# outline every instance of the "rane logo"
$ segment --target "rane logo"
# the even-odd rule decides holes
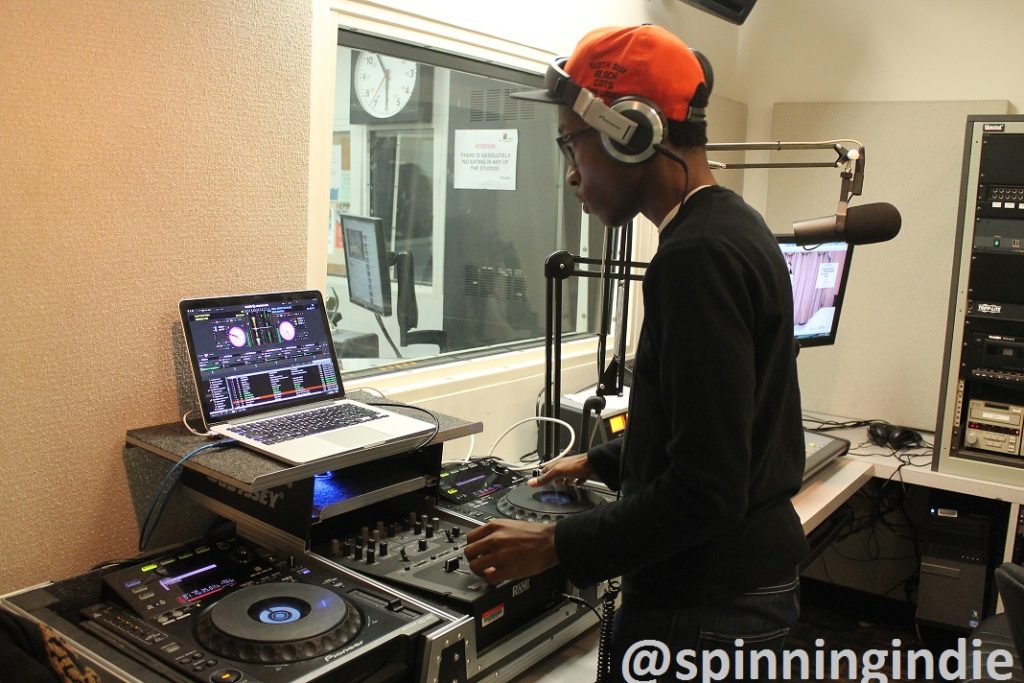
[[[977,310],[979,313],[1000,314],[1001,312],[1001,305],[997,304],[978,303]]]
[[[512,597],[516,597],[520,595],[529,590],[530,586],[530,579],[528,578],[513,586],[512,591]]]

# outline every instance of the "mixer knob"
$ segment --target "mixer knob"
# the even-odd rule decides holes
[[[432,538],[434,534],[434,525],[431,523],[427,523],[425,531],[426,538]]]
[[[379,542],[381,538],[381,535],[380,530],[376,529],[372,531],[372,539],[375,544]]]
[[[416,520],[414,527],[414,533],[415,535],[419,535],[422,531],[422,526],[420,522]]]
[[[252,552],[247,546],[238,545],[231,551],[230,556],[233,561],[242,564],[247,564],[251,562],[253,558],[252,556]]]
[[[394,523],[390,523],[387,528],[387,536],[390,538],[397,536],[398,532],[397,525]]]
[[[444,572],[449,573],[456,571],[460,565],[460,558],[456,557],[452,557],[445,560],[443,567]]]
[[[351,540],[346,540],[342,547],[342,556],[347,558],[352,555],[353,546]]]
[[[341,544],[338,538],[332,538],[330,541],[330,552],[332,556],[338,556],[341,552]]]
[[[452,537],[455,539],[459,538],[461,534],[461,530],[458,526],[453,526],[451,530]]]
[[[363,551],[363,547],[360,545],[355,545],[353,549],[353,559],[358,561],[362,559]]]
[[[386,541],[379,541],[379,557],[384,557],[387,555],[388,545]]]
[[[426,551],[428,546],[427,542],[425,538],[420,538],[418,541],[418,550],[421,551]]]
[[[366,549],[366,564],[373,564],[375,560],[375,546],[369,545]]]
[[[366,526],[362,526],[360,534],[364,545],[369,539],[369,528]]]

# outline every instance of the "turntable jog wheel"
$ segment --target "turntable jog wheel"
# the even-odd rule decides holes
[[[356,606],[328,589],[309,584],[289,582],[274,582],[247,587],[229,594],[204,611],[198,618],[196,635],[200,643],[217,654],[234,660],[267,664],[284,663],[313,658],[339,649],[359,634],[364,619]]]
[[[498,511],[507,517],[522,520],[544,522],[554,522],[561,518],[595,507],[600,501],[598,497],[584,489],[576,487],[556,487],[549,485],[538,487],[531,487],[527,485],[519,485],[510,490],[497,504]]]

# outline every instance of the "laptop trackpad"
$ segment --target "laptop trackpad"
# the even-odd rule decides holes
[[[349,448],[359,448],[373,446],[384,442],[391,438],[388,434],[364,425],[356,425],[319,435],[315,438],[328,443]]]

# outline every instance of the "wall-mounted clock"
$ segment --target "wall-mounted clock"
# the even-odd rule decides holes
[[[354,52],[352,60],[351,102],[350,119],[352,123],[407,122],[425,122],[430,120],[432,88],[432,67],[412,61],[373,52]]]

